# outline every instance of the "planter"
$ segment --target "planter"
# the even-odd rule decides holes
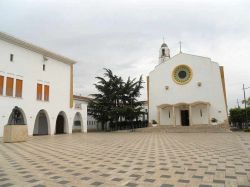
[[[157,122],[156,124],[152,124],[152,127],[154,127],[158,126]]]
[[[4,127],[4,131],[3,142],[7,143],[8,141],[8,143],[21,142],[26,141],[28,136],[28,130],[27,125],[5,125]]]

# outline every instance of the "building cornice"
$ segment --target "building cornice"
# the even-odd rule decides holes
[[[27,42],[19,39],[15,37],[2,32],[0,32],[0,39],[4,41],[18,46],[24,48],[42,55],[45,57],[48,57],[61,62],[71,65],[76,63],[77,62],[73,60],[63,56],[57,54],[42,48]]]

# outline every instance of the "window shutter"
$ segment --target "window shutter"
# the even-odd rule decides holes
[[[16,79],[16,95],[14,96],[18,97],[22,97],[22,87],[23,81],[18,79]]]
[[[49,85],[45,85],[44,88],[44,99],[45,101],[49,101]]]
[[[4,81],[4,77],[0,75],[0,95],[3,95],[3,91]]]
[[[42,84],[39,84],[38,82],[37,87],[37,100],[42,100]]]
[[[6,93],[6,96],[13,96],[13,87],[14,79],[9,77],[7,77]]]

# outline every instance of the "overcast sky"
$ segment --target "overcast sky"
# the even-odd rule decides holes
[[[144,76],[144,81],[148,74],[158,62],[158,52],[163,36],[170,49],[172,56],[178,53],[180,39],[183,43],[182,48],[184,52],[209,57],[224,67],[229,108],[237,105],[237,98],[242,101],[243,97],[242,84],[250,87],[250,1],[246,0],[216,0],[212,1],[204,0],[188,0],[184,1],[176,0],[99,0],[0,0],[0,30],[7,33],[78,61],[74,71],[75,93],[85,95],[95,92],[94,84],[96,76],[102,76],[104,67],[109,68],[116,74],[121,75],[125,78],[129,76],[134,77]],[[146,88],[142,94],[142,99],[146,99]],[[250,98],[250,88],[246,93]]]

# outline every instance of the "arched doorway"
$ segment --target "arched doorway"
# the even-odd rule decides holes
[[[24,125],[28,123],[27,122],[25,114],[23,110],[19,107],[16,108],[15,106],[15,108],[19,111],[19,115],[20,114],[18,117],[16,121],[15,121],[13,117],[14,117],[13,109],[10,115],[8,120],[8,124]]]
[[[47,112],[44,110],[40,110],[37,115],[36,117],[33,133],[33,135],[48,135],[50,132],[49,118]]]
[[[67,118],[65,112],[61,111],[58,115],[56,121],[56,125],[55,134],[61,134],[68,133],[68,123]]]
[[[82,121],[82,117],[80,113],[81,112],[77,112],[75,115],[73,122],[72,132],[74,133],[75,132],[82,132],[83,125]]]

